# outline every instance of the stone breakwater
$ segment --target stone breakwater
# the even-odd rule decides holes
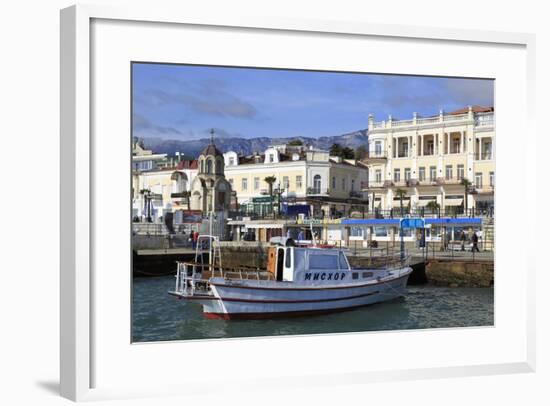
[[[476,287],[485,288],[492,287],[494,282],[494,261],[478,261],[440,260],[435,260],[430,260],[426,263],[425,272],[429,283],[436,286],[461,287]]]

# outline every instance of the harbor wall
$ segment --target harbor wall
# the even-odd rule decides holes
[[[494,261],[484,261],[480,260],[475,262],[462,260],[436,260],[429,260],[426,264],[426,276],[430,284],[437,286],[460,287],[484,287],[482,288],[492,287],[494,282]]]

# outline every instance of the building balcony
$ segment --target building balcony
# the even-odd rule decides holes
[[[388,159],[388,155],[386,151],[385,151],[369,150],[371,151],[367,151],[367,155],[364,157],[362,161],[366,163],[381,162],[385,161]]]
[[[188,198],[190,193],[186,191],[182,191],[184,192],[177,192],[171,193],[171,198],[174,199],[180,199],[178,198],[186,199]]]
[[[309,187],[308,189],[307,187],[306,194],[309,195],[319,195],[324,196],[329,195],[329,190],[327,189],[311,187]]]

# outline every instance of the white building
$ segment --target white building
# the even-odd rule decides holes
[[[405,192],[403,205],[412,210],[420,210],[430,206],[429,202],[435,201],[445,213],[462,213],[466,207],[492,212],[494,204],[495,171],[494,150],[495,136],[493,107],[474,106],[448,113],[441,112],[435,116],[422,118],[413,113],[412,119],[398,120],[389,117],[387,121],[374,122],[372,115],[369,116],[368,130],[369,138],[368,155],[364,162],[369,165],[369,184],[364,190],[374,197],[374,206],[383,210],[389,210],[400,206],[399,192]],[[472,185],[466,194],[462,179],[467,179]]]

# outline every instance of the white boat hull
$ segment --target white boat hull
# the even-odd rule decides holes
[[[382,279],[369,282],[313,286],[297,285],[291,282],[255,281],[229,281],[222,278],[214,278],[210,279],[211,295],[207,297],[193,297],[192,299],[202,304],[205,317],[229,319],[242,318],[263,318],[299,316],[308,314],[325,313],[346,310],[393,299],[405,295],[407,281],[412,269],[404,268]]]

